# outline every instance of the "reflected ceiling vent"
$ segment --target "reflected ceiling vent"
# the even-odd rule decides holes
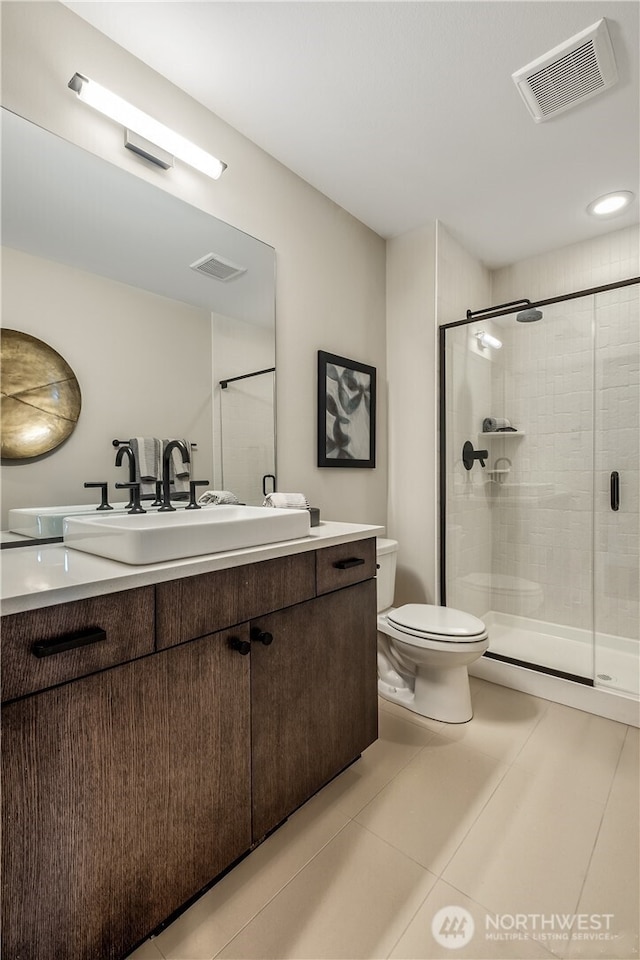
[[[613,49],[605,19],[601,19],[593,25],[511,75],[535,121],[541,122],[569,109],[602,92],[616,83],[618,78]]]
[[[247,268],[234,263],[214,253],[210,253],[191,264],[190,267],[197,272],[220,281],[228,281],[246,272]]]

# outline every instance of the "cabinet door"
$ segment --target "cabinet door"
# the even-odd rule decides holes
[[[251,663],[253,822],[253,838],[257,841],[359,755],[377,736],[376,619],[375,580],[370,580],[258,619],[252,623]],[[266,633],[273,638],[266,646],[257,636]]]
[[[3,957],[28,960],[120,958],[250,846],[249,659],[231,648],[227,631],[19,700],[3,708]]]

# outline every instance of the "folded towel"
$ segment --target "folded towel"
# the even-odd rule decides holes
[[[170,481],[173,481],[172,493],[184,493],[189,491],[189,482],[191,474],[191,463],[183,463],[182,454],[180,450],[174,447],[171,452],[170,459],[170,470],[169,475]],[[172,441],[169,439],[163,439],[162,444],[163,453],[168,443]],[[184,439],[183,441],[188,451],[190,448],[189,443]]]
[[[263,506],[279,508],[300,509],[309,509],[309,500],[301,493],[285,493],[275,492],[267,495],[263,503]]]
[[[142,495],[155,494],[155,482],[162,477],[161,456],[161,444],[159,439],[154,437],[135,437],[130,439],[129,443],[135,458],[136,466],[136,478],[141,484],[140,489]]]
[[[510,420],[503,418],[499,418],[487,417],[489,418],[484,418],[482,426],[483,432],[495,432],[499,430],[508,430],[511,426]]]
[[[239,500],[234,494],[229,491],[212,490],[208,490],[198,497],[198,504],[202,505],[211,504],[227,504],[231,505],[235,504],[239,504]]]

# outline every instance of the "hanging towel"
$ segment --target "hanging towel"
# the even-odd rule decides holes
[[[279,508],[300,509],[309,509],[309,500],[301,493],[285,493],[275,492],[267,495],[263,503],[263,506]]]
[[[225,504],[229,505],[240,504],[238,499],[231,491],[210,490],[206,490],[203,494],[198,497],[198,504],[202,505],[213,504]]]
[[[183,463],[182,454],[180,450],[174,447],[171,452],[169,478],[173,483],[172,493],[180,494],[189,492],[189,482],[191,475],[191,463]],[[163,439],[162,444],[163,455],[166,447],[171,442],[171,439]],[[188,441],[182,440],[189,452],[190,446]]]
[[[136,479],[141,483],[140,491],[142,495],[155,494],[155,482],[162,478],[161,457],[161,444],[159,439],[154,437],[135,437],[128,440],[135,458],[136,466]]]

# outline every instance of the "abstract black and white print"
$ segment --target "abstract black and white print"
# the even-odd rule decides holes
[[[371,378],[369,374],[333,364],[328,362],[326,369],[326,453],[327,459],[355,460],[368,460],[370,456],[371,402]]]
[[[318,350],[318,398],[317,415],[318,467],[350,467],[375,468],[376,394],[376,368],[344,357]]]

